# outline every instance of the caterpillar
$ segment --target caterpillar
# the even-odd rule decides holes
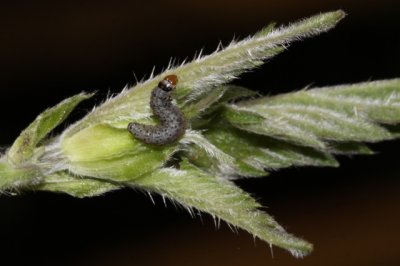
[[[187,124],[183,113],[178,107],[172,104],[171,92],[175,89],[178,79],[176,75],[169,75],[159,82],[158,86],[152,90],[150,101],[150,106],[154,115],[159,121],[159,125],[147,125],[134,122],[129,123],[128,130],[134,137],[148,144],[159,145],[163,145],[170,144],[176,141],[185,133]]]

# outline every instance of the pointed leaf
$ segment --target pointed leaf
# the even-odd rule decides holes
[[[71,175],[66,172],[59,172],[52,175],[47,176],[46,178],[40,185],[33,187],[34,190],[38,190],[69,194],[71,196],[80,198],[97,196],[118,189],[119,189],[123,186],[121,185],[114,184],[99,180],[83,178]]]
[[[361,143],[350,142],[344,143],[334,142],[336,143],[331,143],[329,144],[330,150],[333,154],[346,155],[370,155],[375,153],[366,145]]]
[[[292,166],[327,166],[336,167],[338,164],[334,157],[326,153],[320,152],[313,149],[289,144],[284,142],[275,140],[270,138],[249,133],[227,126],[221,125],[213,128],[204,133],[206,138],[217,147],[226,153],[237,159],[237,161],[259,170],[268,169],[275,169],[284,168]]]
[[[71,135],[83,128],[96,123],[106,123],[123,128],[133,119],[139,119],[152,116],[149,106],[149,100],[151,92],[165,75],[173,74],[178,76],[177,95],[179,104],[198,100],[201,95],[205,95],[214,88],[233,80],[241,73],[258,67],[266,60],[283,51],[291,42],[322,33],[334,27],[345,15],[343,11],[339,11],[324,13],[272,31],[264,30],[254,36],[238,42],[233,42],[224,49],[219,49],[211,55],[200,57],[189,63],[170,68],[161,75],[153,77],[129,90],[125,90],[120,94],[101,105],[93,112],[67,130],[66,134]]]
[[[282,118],[283,114],[278,114],[271,116],[264,116],[264,113],[257,112],[258,110],[253,107],[245,108],[240,108],[234,105],[230,105],[225,107],[222,114],[225,119],[234,126],[241,129],[258,134],[268,136],[275,137],[275,138],[301,145],[306,146],[314,147],[318,149],[326,149],[325,143],[314,134],[303,127],[299,127],[300,122],[295,120],[294,123],[290,123],[286,120]]]
[[[256,98],[254,97],[259,96],[261,95],[257,92],[241,86],[231,85],[225,85],[223,86],[226,90],[226,91],[223,96],[219,99],[218,103],[226,103],[230,101],[237,100],[245,98]]]
[[[183,111],[185,115],[186,118],[190,120],[206,110],[207,109],[212,105],[219,101],[226,91],[226,87],[220,86],[211,91],[206,95],[205,95],[198,100],[189,103],[184,106]]]
[[[171,169],[162,169],[150,175],[140,179],[135,180],[134,185],[152,191],[156,192],[177,202],[188,208],[194,208],[210,214],[218,219],[221,219],[235,226],[242,228],[257,237],[272,244],[288,250],[295,256],[301,257],[309,253],[312,249],[312,245],[305,241],[288,234],[272,217],[258,209],[260,205],[246,193],[236,186],[228,181],[218,180],[212,176],[210,176],[187,163],[183,162],[181,166],[181,170]]]
[[[327,141],[346,142],[376,142],[396,138],[394,134],[376,123],[396,123],[400,121],[400,80],[396,79],[331,87],[311,89],[272,97],[263,97],[258,99],[245,101],[229,106],[226,118],[234,125],[245,130],[289,141],[301,145],[314,147],[320,149],[329,149],[325,146]],[[261,123],[253,123],[249,125],[242,125],[238,119],[233,119],[229,112],[235,112],[237,116],[247,113],[262,116],[265,120]]]
[[[63,101],[54,107],[47,110],[40,114],[20,135],[15,141],[8,152],[8,158],[13,164],[18,165],[28,160],[32,157],[34,150],[40,141],[44,139],[52,130],[66,119],[74,108],[82,101],[92,96],[89,94],[81,93]]]

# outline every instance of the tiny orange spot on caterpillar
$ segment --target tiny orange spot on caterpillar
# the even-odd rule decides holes
[[[129,123],[128,130],[134,137],[148,144],[159,145],[164,145],[174,143],[185,133],[187,126],[186,120],[181,110],[176,106],[172,104],[171,93],[174,89],[178,81],[177,75],[168,75],[161,81],[159,83],[157,87],[152,90],[150,101],[150,106],[155,116],[160,122],[158,125],[147,125],[134,122]]]

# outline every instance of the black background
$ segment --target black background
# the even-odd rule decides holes
[[[242,38],[260,29],[271,21],[286,23],[321,12],[343,8],[349,16],[335,29],[327,34],[295,44],[287,51],[254,72],[243,75],[238,83],[270,95],[302,88],[308,85],[319,86],[400,77],[400,6],[397,1],[384,0],[378,1],[265,1],[249,0],[244,2],[220,1],[175,1],[0,1],[0,112],[2,119],[0,130],[0,145],[7,148],[17,136],[41,111],[80,91],[98,91],[95,99],[79,107],[72,118],[78,119],[110,93],[117,93],[127,84],[135,84],[134,72],[138,79],[149,74],[155,65],[158,72],[167,65],[170,57],[180,60],[191,57],[202,47],[206,53],[213,51],[220,40],[227,45],[233,37]],[[171,203],[167,209],[158,197],[154,207],[149,197],[135,191],[126,189],[90,199],[75,199],[66,195],[37,192],[27,192],[15,197],[4,195],[0,197],[0,265],[30,265],[400,265],[399,230],[400,186],[398,164],[399,141],[371,145],[378,153],[373,156],[340,157],[341,167],[336,169],[299,168],[277,172],[266,178],[240,181],[240,186],[255,195],[289,231],[305,238],[315,244],[315,251],[303,260],[295,260],[287,253],[275,247],[273,259],[268,245],[241,231],[235,235],[225,224],[217,231],[211,218],[193,219],[185,211],[177,210]]]

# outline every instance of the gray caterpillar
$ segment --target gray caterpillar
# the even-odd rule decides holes
[[[160,82],[156,88],[154,88],[151,94],[150,105],[154,115],[159,120],[160,124],[155,126],[142,124],[134,122],[129,123],[127,130],[134,135],[134,137],[148,144],[159,145],[164,145],[172,143],[179,139],[185,132],[186,128],[186,120],[181,110],[176,106],[172,104],[171,92],[176,86],[178,79],[176,75],[168,75]]]

